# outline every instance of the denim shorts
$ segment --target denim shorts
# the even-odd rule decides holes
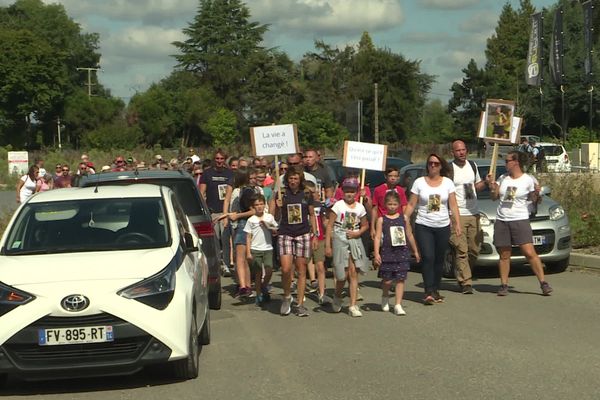
[[[233,237],[233,242],[234,246],[241,245],[246,245],[246,243],[247,233],[243,231],[247,221],[246,219],[242,219],[237,221],[237,226],[235,229]]]

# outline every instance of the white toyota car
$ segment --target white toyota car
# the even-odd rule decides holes
[[[200,240],[171,190],[163,186],[141,184],[129,186],[108,186],[54,190],[34,195],[17,209],[0,242],[0,383],[10,373],[25,379],[48,379],[54,377],[99,376],[134,373],[147,365],[166,363],[179,380],[197,377],[200,347],[210,342],[210,323],[207,296],[208,269],[205,257],[199,250]]]

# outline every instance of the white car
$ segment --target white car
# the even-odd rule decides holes
[[[544,159],[545,169],[549,172],[571,172],[571,163],[567,152],[563,146],[559,144],[546,142],[537,143],[537,146],[543,147],[545,156]]]
[[[210,342],[210,324],[207,294],[208,269],[205,257],[199,250],[201,242],[172,191],[163,186],[141,184],[129,186],[108,186],[54,190],[33,195],[16,211],[0,242],[0,379],[12,374],[25,379],[112,375],[133,373],[148,365],[166,363],[178,379],[195,378],[198,374],[200,346]]]

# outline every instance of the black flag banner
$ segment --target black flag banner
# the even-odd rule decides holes
[[[542,77],[542,41],[543,23],[542,12],[531,15],[531,27],[527,60],[526,81],[528,85],[541,87]]]
[[[555,85],[560,86],[563,84],[564,71],[563,62],[563,10],[560,6],[555,13],[550,49],[550,72]]]
[[[589,83],[592,79],[593,74],[592,65],[593,43],[593,35],[594,31],[593,24],[593,12],[594,8],[591,0],[590,0],[582,4],[583,8],[584,16],[584,43],[585,51],[584,66],[585,80]]]

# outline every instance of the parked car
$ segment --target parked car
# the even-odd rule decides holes
[[[209,303],[211,309],[221,309],[221,273],[222,260],[220,256],[220,247],[213,227],[211,214],[208,207],[192,177],[186,172],[178,170],[171,171],[159,170],[141,170],[137,171],[114,172],[89,175],[80,180],[80,187],[112,185],[125,185],[145,183],[169,186],[175,193],[183,209],[190,219],[197,233],[202,240],[202,250],[208,261],[209,271]]]
[[[384,171],[366,170],[365,183],[372,190],[378,186],[385,182]],[[344,172],[345,168],[342,160],[332,159],[326,159],[325,164],[332,170],[335,177],[335,181],[340,184],[344,176]],[[399,170],[403,167],[410,164],[410,161],[394,157],[386,157],[386,166],[396,166]]]
[[[208,269],[205,257],[199,249],[200,240],[173,191],[164,186],[136,185],[62,189],[36,194],[22,204],[10,221],[0,242],[0,376],[5,379],[7,374],[15,374],[27,379],[70,378],[134,373],[147,365],[166,364],[178,379],[195,378],[198,374],[200,346],[210,342],[210,322],[208,302]]]
[[[557,271],[563,271],[568,267],[570,254],[572,248],[571,231],[568,218],[562,206],[549,197],[548,188],[543,188],[542,202],[538,205],[536,214],[530,217],[535,249],[548,270]],[[483,243],[475,266],[484,268],[497,267],[499,256],[493,244],[493,230],[498,202],[491,199],[490,193],[487,189],[478,193],[481,227],[483,231]],[[401,173],[409,191],[415,179],[425,174],[425,164],[413,164],[402,168]],[[481,177],[487,176],[490,166],[490,159],[474,159]],[[511,259],[511,264],[526,264],[526,259],[521,253],[519,247],[513,247]],[[445,265],[444,275],[448,277],[454,276],[454,261],[450,251]],[[497,160],[496,178],[507,172],[503,160]]]
[[[559,144],[544,142],[536,144],[543,148],[545,156],[544,158],[545,168],[547,172],[571,172],[571,163],[567,152],[563,146]]]

